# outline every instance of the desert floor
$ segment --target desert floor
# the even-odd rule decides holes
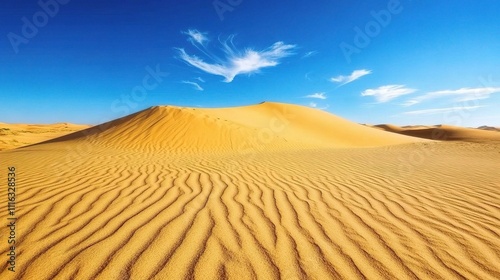
[[[254,111],[253,124],[231,111],[155,108],[113,122],[97,130],[68,136],[43,144],[0,152],[0,182],[6,182],[8,165],[17,168],[17,260],[15,273],[7,272],[7,227],[1,227],[0,279],[366,279],[500,279],[500,145],[496,142],[484,143],[426,141],[349,123],[320,113],[306,112],[325,121],[311,125],[302,108],[268,104],[241,110],[247,115]],[[282,127],[271,115],[285,108],[297,118]],[[242,148],[240,142],[260,132],[260,144]],[[273,119],[270,129],[275,133],[265,139],[261,124]],[[7,203],[0,204],[0,219],[7,224]],[[0,189],[0,201],[6,201],[6,186]],[[334,125],[334,132],[325,132],[323,126]]]

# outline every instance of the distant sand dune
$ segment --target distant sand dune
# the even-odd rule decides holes
[[[442,142],[422,140],[356,125],[322,112],[296,106],[270,103],[256,106],[226,109],[195,109],[171,107],[156,107],[113,122],[96,130],[73,134],[46,143],[0,153],[0,171],[13,164],[18,168],[18,265],[16,275],[7,271],[5,261],[0,262],[0,279],[111,279],[494,279],[500,279],[500,176],[498,172],[500,145],[493,143]],[[237,142],[249,143],[270,126],[275,133],[242,152]],[[285,129],[276,121],[268,123],[287,109],[289,123]],[[0,256],[7,255],[7,242],[0,242]],[[6,203],[0,205],[0,219],[6,220]],[[8,228],[0,226],[0,236],[6,236]],[[0,172],[0,182],[6,182],[6,172]],[[6,197],[6,188],[0,188],[0,197]]]
[[[12,124],[0,123],[0,151],[3,150],[12,149],[33,144],[55,138],[67,134],[90,127],[86,125],[78,125],[66,123],[59,123],[47,125]]]
[[[447,125],[431,126],[416,126],[402,127],[384,124],[385,125],[377,125],[373,127],[387,131],[409,136],[417,137],[434,140],[447,141],[457,141],[480,142],[487,142],[496,141],[500,142],[500,133],[495,128],[485,127],[476,129],[459,127]]]
[[[481,126],[477,128],[479,129],[491,131],[495,131],[500,132],[500,128],[498,127],[485,126]]]

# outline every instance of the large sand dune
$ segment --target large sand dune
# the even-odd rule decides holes
[[[258,105],[241,107],[216,109],[185,108],[170,106],[156,106],[126,117],[56,139],[48,142],[72,141],[77,142],[83,141],[105,147],[139,150],[168,150],[174,153],[197,153],[202,152],[219,153],[238,152],[255,149],[270,150],[297,148],[341,147],[362,147],[401,144],[422,141],[413,138],[375,131],[366,127],[343,119],[322,111],[296,105],[265,102]]]
[[[0,153],[0,171],[12,165],[18,169],[17,273],[8,272],[5,260],[0,261],[0,279],[366,279],[500,279],[500,176],[498,172],[500,145],[493,143],[440,142],[409,137],[361,126],[320,111],[292,105],[265,103],[254,106],[224,109],[200,109],[169,107],[155,107],[97,127],[40,144]],[[7,221],[6,202],[0,206],[0,219]],[[7,242],[1,241],[0,256],[7,256]],[[7,227],[0,227],[0,236],[7,236]],[[0,172],[0,182],[6,182],[6,172]],[[6,198],[6,188],[1,187],[0,198]]]

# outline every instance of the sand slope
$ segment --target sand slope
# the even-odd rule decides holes
[[[84,125],[79,125],[67,123],[59,123],[47,125],[14,124],[0,123],[0,150],[14,149],[20,147],[33,144],[51,139],[88,128],[90,126]]]
[[[381,125],[376,125],[373,127],[386,131],[400,134],[410,136],[434,140],[445,141],[457,141],[480,142],[487,142],[496,141],[500,142],[500,133],[492,128],[478,128],[480,129],[458,127],[449,125],[427,126],[415,126],[401,127],[393,125],[383,124]]]
[[[326,117],[310,133],[318,136],[318,140],[297,132],[309,129],[309,119],[297,112],[317,113],[300,107],[277,104],[239,108],[255,114],[251,121],[235,114],[239,110],[195,109],[211,117],[198,119],[196,114],[186,116],[186,109],[155,108],[115,121],[113,125],[86,135],[75,134],[46,143],[0,153],[0,171],[12,165],[18,168],[18,273],[7,272],[4,260],[0,262],[0,279],[330,279],[500,279],[500,176],[498,172],[500,149],[499,144],[422,141],[365,127],[353,126],[338,118],[319,112],[318,116]],[[284,107],[297,113],[298,118],[274,140],[245,153],[225,151],[219,147],[213,154],[202,150],[218,143],[229,150],[236,146],[231,141],[248,136],[257,137],[268,117],[258,112],[269,112],[269,107]],[[179,126],[163,118],[165,110],[169,115],[180,114],[176,120],[191,119]],[[355,137],[354,131],[367,138],[351,144],[344,137]],[[335,123],[337,131],[323,131],[323,123]],[[196,131],[204,140],[187,139],[183,142],[174,137],[194,137]],[[6,220],[6,203],[0,205],[0,219]],[[6,256],[7,243],[0,241],[0,256]],[[0,236],[7,236],[7,227],[0,227]],[[0,172],[0,182],[6,182],[6,172]],[[369,147],[369,133],[373,132],[374,144]],[[6,197],[6,188],[0,188],[0,197]],[[387,139],[399,145],[387,145],[382,139]],[[160,121],[171,129],[156,126]],[[191,128],[178,133],[185,125]]]

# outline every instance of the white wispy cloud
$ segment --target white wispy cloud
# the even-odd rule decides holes
[[[182,81],[182,83],[192,85],[195,90],[202,91],[204,90],[198,83],[190,81]]]
[[[452,112],[464,111],[473,110],[478,108],[485,107],[486,106],[459,106],[455,107],[443,108],[418,110],[405,112],[402,114],[409,115],[428,115],[445,113]]]
[[[344,85],[352,82],[364,76],[372,73],[372,70],[362,69],[361,70],[357,70],[353,71],[350,75],[345,76],[343,75],[338,75],[340,76],[330,78],[331,83],[332,82],[339,83],[342,85]]]
[[[190,40],[193,44],[197,43],[201,45],[205,45],[203,44],[208,41],[208,38],[206,37],[206,33],[203,33],[195,29],[189,29],[188,31],[184,31],[181,33],[188,35],[188,40]]]
[[[462,102],[476,100],[484,99],[488,99],[492,94],[496,93],[500,93],[500,87],[481,87],[479,88],[463,88],[456,90],[445,90],[429,92],[425,94],[412,99],[406,101],[403,105],[406,106],[410,106],[426,101],[439,98],[446,97],[453,97],[453,102]]]
[[[327,99],[327,97],[325,93],[323,92],[318,92],[320,93],[315,93],[308,95],[304,96],[304,98],[310,98],[323,99],[323,100]]]
[[[416,92],[416,89],[408,88],[404,85],[387,85],[374,89],[368,89],[362,92],[361,95],[364,96],[372,96],[378,101],[376,102],[382,103],[387,102],[398,97]]]
[[[237,49],[233,43],[234,36],[230,36],[226,41],[220,41],[221,45],[220,49],[224,55],[222,59],[214,55],[205,48],[198,48],[211,62],[207,62],[198,56],[189,54],[182,48],[178,49],[181,59],[190,65],[207,73],[224,77],[226,82],[232,82],[237,75],[244,74],[250,74],[255,73],[264,68],[277,66],[282,59],[293,54],[293,50],[297,47],[294,45],[286,44],[282,42],[277,42],[266,49],[262,50],[255,50],[248,48],[241,50]]]
[[[302,58],[306,58],[311,57],[319,53],[318,51],[308,51],[310,52],[306,52],[302,57]]]
[[[314,102],[310,102],[309,105],[310,107],[315,108],[319,105],[318,104]]]

